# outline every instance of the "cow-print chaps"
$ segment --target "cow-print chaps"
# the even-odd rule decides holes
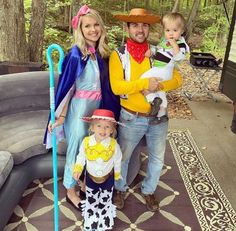
[[[114,177],[113,175],[105,182],[101,184],[98,184],[94,182],[90,183],[88,188],[88,181],[92,182],[89,178],[87,173],[86,180],[86,200],[82,202],[82,215],[84,218],[84,231],[90,231],[94,230],[99,231],[111,230],[113,228],[114,224],[114,219],[116,216],[116,206],[112,204],[113,186],[111,187],[111,177]],[[106,182],[108,183],[107,188],[106,186]]]

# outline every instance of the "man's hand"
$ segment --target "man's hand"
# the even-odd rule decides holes
[[[143,94],[146,95],[150,93],[150,92],[154,92],[163,90],[164,88],[163,84],[161,83],[162,79],[162,78],[155,77],[151,77],[150,79],[149,77],[149,86],[148,90],[143,91]]]
[[[145,89],[146,90],[142,90],[142,94],[145,96],[151,93],[150,91]]]
[[[158,78],[152,77],[150,78],[149,79],[149,86],[148,90],[152,92],[155,92],[157,90],[158,86]]]
[[[157,77],[152,77],[150,78],[149,79],[149,86],[148,90],[151,92],[154,92],[159,91],[164,89],[163,84],[162,86],[161,81],[164,79]]]
[[[151,49],[148,49],[145,53],[145,57],[146,57],[150,58],[152,55]]]
[[[164,88],[163,84],[160,82],[159,82],[157,91],[162,91]]]

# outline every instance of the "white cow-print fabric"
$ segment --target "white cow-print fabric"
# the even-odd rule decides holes
[[[114,219],[116,216],[116,206],[112,204],[113,186],[112,188],[107,190],[108,189],[97,188],[99,189],[93,189],[86,186],[86,200],[82,202],[82,214],[84,218],[84,231],[94,231],[92,230],[100,231],[111,230],[113,227],[114,223]]]

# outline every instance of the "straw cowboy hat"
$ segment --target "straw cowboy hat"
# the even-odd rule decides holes
[[[121,21],[126,22],[141,23],[145,23],[150,24],[159,23],[161,19],[161,17],[157,15],[150,14],[147,10],[140,8],[133,8],[135,9],[131,9],[130,13],[127,15],[114,15],[115,18]]]
[[[83,120],[87,122],[92,122],[94,120],[105,120],[118,124],[122,124],[118,122],[115,119],[114,113],[112,111],[104,109],[97,109],[92,113],[94,114],[90,117],[82,117],[82,121]]]

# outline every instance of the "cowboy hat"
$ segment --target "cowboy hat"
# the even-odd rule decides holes
[[[92,113],[94,114],[90,117],[82,117],[81,119],[85,121],[86,122],[90,122],[94,120],[106,120],[117,124],[121,124],[115,120],[115,117],[113,112],[109,110],[103,109],[97,109]]]
[[[161,19],[161,17],[157,15],[150,14],[147,10],[140,8],[133,8],[135,9],[131,9],[130,13],[127,15],[114,15],[115,18],[121,21],[126,22],[141,23],[145,23],[150,24],[159,23]]]

